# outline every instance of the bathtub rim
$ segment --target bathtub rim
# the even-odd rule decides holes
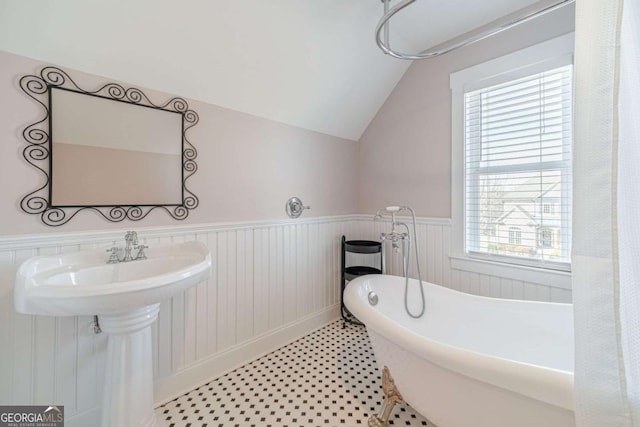
[[[573,385],[574,377],[573,372],[521,362],[458,347],[436,341],[398,323],[387,315],[371,307],[366,300],[358,295],[358,288],[365,286],[372,281],[379,281],[386,277],[399,278],[399,276],[379,275],[360,276],[350,282],[345,289],[344,299],[348,309],[369,328],[399,346],[417,356],[448,370],[539,401],[574,412]],[[464,293],[424,281],[425,285],[435,286],[446,291],[480,299],[489,298]],[[519,300],[512,301],[523,302]]]

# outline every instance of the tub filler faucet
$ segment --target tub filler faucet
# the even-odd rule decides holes
[[[386,264],[385,241],[391,241],[394,253],[399,253],[402,248],[402,263],[403,275],[405,278],[405,285],[404,300],[405,310],[410,317],[415,318],[421,318],[425,311],[426,305],[420,267],[420,259],[416,218],[415,212],[411,207],[405,206],[388,206],[377,211],[374,220],[383,220],[385,213],[391,215],[391,229],[390,233],[381,233],[380,237],[382,244],[382,249],[383,271],[386,271],[385,264]],[[396,214],[401,211],[408,212],[412,221],[413,229],[413,244],[415,252],[416,266],[420,293],[421,307],[420,311],[416,314],[409,309],[408,300],[409,276],[408,266],[411,255],[411,234],[409,226],[406,223],[397,221]],[[397,231],[400,227],[404,228],[404,232]]]
[[[379,220],[384,219],[382,213],[383,211],[391,214],[391,231],[388,233],[380,233],[380,239],[382,243],[383,254],[382,258],[383,262],[383,271],[386,271],[385,265],[386,263],[384,250],[386,241],[390,241],[394,253],[398,254],[402,248],[403,262],[403,274],[406,274],[407,270],[407,246],[410,242],[409,228],[407,224],[397,220],[396,213],[400,211],[402,208],[393,206],[378,210],[373,220]],[[399,227],[403,227],[407,231],[403,232],[397,231]]]

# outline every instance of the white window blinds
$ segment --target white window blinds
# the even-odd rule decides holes
[[[572,132],[572,66],[570,65],[493,86],[465,93],[464,101],[465,133],[465,237],[467,254],[509,262],[564,269],[569,267],[571,234],[571,154]]]

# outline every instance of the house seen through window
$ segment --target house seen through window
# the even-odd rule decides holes
[[[570,259],[571,211],[572,65],[569,65],[477,90],[466,92],[464,97],[465,151],[465,235],[467,253],[498,258],[510,262],[541,265],[568,265]]]

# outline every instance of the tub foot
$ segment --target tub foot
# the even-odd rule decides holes
[[[372,415],[368,421],[368,427],[387,427],[388,425],[389,418],[394,407],[398,403],[403,403],[403,399],[400,393],[396,387],[393,379],[390,373],[389,368],[385,365],[383,369],[382,378],[382,387],[385,399],[378,415]]]

